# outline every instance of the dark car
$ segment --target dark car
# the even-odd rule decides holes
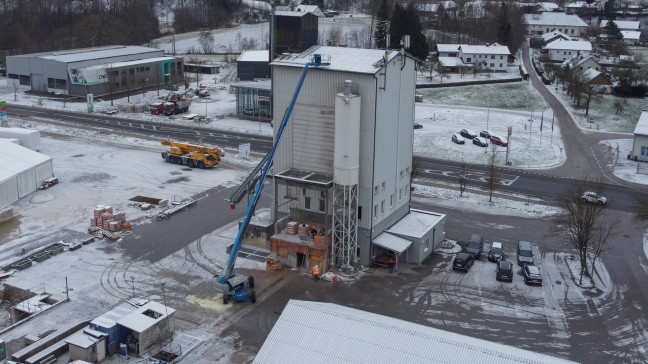
[[[510,261],[502,260],[498,262],[496,270],[496,280],[499,281],[505,281],[512,282],[513,278],[513,265]]]
[[[529,265],[533,265],[534,261],[533,256],[532,246],[530,242],[526,241],[519,241],[517,249],[517,264],[520,266]]]
[[[495,135],[491,135],[490,138],[491,143],[497,145],[504,147],[507,147],[507,143],[504,139],[500,137]]]
[[[453,134],[451,138],[452,141],[457,144],[465,144],[465,139],[461,136],[458,134]]]
[[[459,133],[460,133],[461,136],[469,139],[473,139],[473,138],[477,137],[477,134],[471,130],[467,129],[461,129]]]
[[[463,270],[467,272],[474,263],[474,260],[472,255],[468,253],[462,252],[458,254],[457,255],[454,260],[452,266],[453,270]]]
[[[423,125],[419,123],[415,122],[413,125],[413,128],[416,129],[422,129],[423,127]]]
[[[542,286],[542,278],[540,270],[537,266],[531,265],[526,265],[522,267],[522,272],[525,283],[529,285],[534,284]]]
[[[480,137],[483,137],[489,139],[491,135],[491,133],[490,132],[486,130],[482,130],[479,134]]]
[[[488,260],[492,262],[497,262],[504,259],[504,255],[502,243],[498,242],[493,242],[490,249],[488,253]]]
[[[472,139],[473,144],[474,144],[481,147],[487,147],[488,145],[487,139],[486,139],[482,137],[476,137]]]
[[[471,254],[474,259],[477,260],[481,257],[481,254],[483,250],[483,239],[480,235],[476,234],[471,234],[468,240],[464,249],[464,252]]]

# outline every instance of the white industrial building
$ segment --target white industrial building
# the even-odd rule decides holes
[[[37,190],[44,180],[53,176],[53,169],[52,158],[14,143],[5,139],[0,139],[0,175],[0,212],[2,212],[7,206]]]
[[[277,234],[270,238],[270,250],[284,265],[305,267],[319,265],[323,270],[330,264],[339,267],[369,265],[375,256],[387,253],[408,262],[421,263],[444,237],[445,216],[432,214],[432,219],[417,220],[420,226],[409,232],[400,229],[398,234],[383,235],[378,244],[374,240],[411,213],[410,207],[416,62],[407,52],[316,46],[300,54],[284,54],[272,62],[274,130],[276,134],[291,100],[305,64],[311,61],[314,54],[320,54],[326,62],[320,67],[311,67],[308,73],[274,159],[274,214]],[[432,213],[415,212],[423,217]],[[431,220],[436,224],[426,225]]]
[[[466,363],[495,364],[566,364],[575,362],[514,347],[454,333],[352,308],[329,303],[290,300],[282,312],[252,363],[259,364],[298,363],[305,361],[309,363],[354,363],[358,364],[389,363],[425,363],[462,364]]]

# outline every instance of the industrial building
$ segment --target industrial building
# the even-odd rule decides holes
[[[236,116],[253,120],[266,121],[271,120],[272,116],[272,111],[271,82],[267,80],[265,81],[251,82],[253,81],[235,83],[230,85],[230,92],[235,93],[236,99]]]
[[[548,364],[566,364],[574,362],[560,358],[450,332],[331,303],[290,300],[282,312],[252,363],[262,364],[297,363],[307,358],[307,362],[318,363],[434,363],[457,364],[469,363],[494,364],[517,364],[521,363]]]
[[[276,24],[275,35],[275,57],[283,53],[302,52],[318,43],[318,17],[314,14],[309,12],[287,11],[275,11]]]
[[[165,56],[163,50],[138,46],[124,46],[111,46],[55,51],[21,55],[7,56],[6,61],[8,78],[16,80],[23,86],[29,86],[31,90],[83,97],[90,93],[95,97],[176,83],[183,81],[184,75],[183,59],[179,57]]]
[[[249,50],[241,53],[237,60],[237,78],[242,81],[252,81],[256,79],[270,79],[269,50]]]
[[[331,265],[348,268],[371,264],[377,258],[386,254],[403,262],[421,263],[445,237],[445,216],[423,211],[410,211],[416,60],[403,51],[316,46],[303,53],[278,56],[272,63],[274,130],[276,134],[304,67],[315,53],[328,60],[323,66],[310,68],[274,159],[274,215],[277,233],[270,238],[270,251],[282,264],[294,267],[312,267],[318,264],[322,272]]]

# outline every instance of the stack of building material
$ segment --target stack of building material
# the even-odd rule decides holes
[[[298,235],[303,237],[310,236],[311,236],[311,226],[307,224],[303,224],[303,223],[298,225]]]
[[[126,222],[125,213],[124,211],[120,211],[113,214],[113,208],[110,206],[104,206],[100,205],[94,208],[94,216],[91,220],[91,227],[97,227],[107,231],[114,232],[120,231],[122,227]]]
[[[266,259],[266,270],[269,271],[276,271],[281,270],[282,266],[280,262],[275,261],[273,257],[272,256],[268,256]]]
[[[286,230],[288,234],[292,235],[296,235],[298,231],[298,222],[294,221],[292,221],[287,223],[287,228]]]

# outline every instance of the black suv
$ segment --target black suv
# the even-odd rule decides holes
[[[476,234],[471,234],[468,240],[464,249],[464,252],[471,254],[475,260],[479,260],[481,256],[483,249],[483,239],[480,235]]]
[[[458,254],[457,255],[454,260],[452,266],[453,270],[463,270],[467,272],[474,263],[474,260],[471,254],[463,252],[462,252]]]
[[[499,281],[505,281],[512,282],[513,278],[513,265],[510,261],[502,260],[498,262],[496,270],[496,280]]]
[[[542,279],[540,271],[540,268],[537,267],[533,265],[525,265],[522,267],[522,271],[525,283],[528,285],[532,284],[536,284],[542,286]]]

